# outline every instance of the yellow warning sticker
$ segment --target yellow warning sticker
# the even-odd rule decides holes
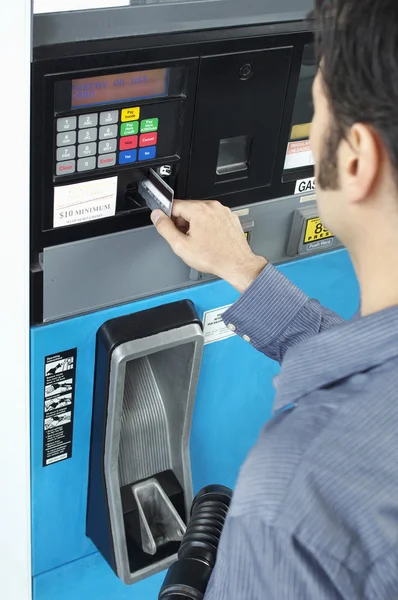
[[[332,233],[325,228],[322,224],[319,218],[314,218],[307,220],[305,231],[304,240],[304,244],[320,240],[329,238],[334,237]]]

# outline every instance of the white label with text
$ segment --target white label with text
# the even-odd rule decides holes
[[[223,321],[222,316],[223,314],[231,305],[225,306],[204,312],[203,319],[205,343],[206,344],[223,340],[235,335],[234,332],[227,328]]]
[[[303,140],[301,141],[293,141],[288,144],[284,168],[284,170],[288,170],[293,169],[306,167],[314,165],[314,160],[311,148],[311,144],[309,140]]]
[[[55,187],[54,192],[54,201],[53,224],[54,228],[59,227],[68,226],[115,215],[116,208],[117,188],[118,177],[117,176],[109,178],[91,181],[75,184]]]
[[[314,192],[315,190],[315,178],[309,178],[305,179],[299,180],[296,183],[295,190],[295,194],[301,194],[309,192]]]

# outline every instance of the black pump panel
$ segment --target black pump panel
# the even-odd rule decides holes
[[[208,198],[239,191],[269,186],[272,182],[292,54],[292,47],[285,47],[207,57],[201,59],[194,132],[187,191],[189,198]],[[224,158],[229,155],[230,165]]]

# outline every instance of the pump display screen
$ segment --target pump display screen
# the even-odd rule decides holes
[[[309,136],[311,123],[313,115],[312,90],[312,86],[317,70],[318,66],[315,59],[315,51],[313,43],[305,46],[300,73],[289,139],[286,155],[284,170],[287,171],[294,169],[312,166],[314,163]]]
[[[77,79],[72,79],[71,109],[89,106],[104,105],[114,103],[160,97],[167,95],[169,68],[158,69],[121,73],[110,75]]]

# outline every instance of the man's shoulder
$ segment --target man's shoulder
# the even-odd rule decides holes
[[[241,469],[230,514],[261,516],[261,519],[271,525],[278,519],[286,503],[289,491],[295,479],[301,476],[303,466],[311,453],[317,438],[323,435],[336,411],[336,406],[327,403],[317,407],[316,412],[300,407],[292,408],[274,416],[272,420],[264,426],[256,443]]]
[[[396,498],[398,446],[395,442],[398,423],[398,368],[382,369],[372,377],[370,385],[364,385],[360,376],[355,376],[343,385],[324,390],[319,390],[300,405],[277,416],[265,426],[256,445],[243,466],[232,509],[233,515],[252,515],[269,525],[282,527],[296,537],[305,540],[306,545],[327,543],[329,548],[336,548],[336,560],[347,560],[347,552],[354,552],[357,543],[359,552],[366,548],[374,560],[373,549],[382,547],[388,550],[388,531],[398,533],[398,526],[391,517],[391,500],[386,504],[386,498]],[[393,501],[398,510],[398,501]]]

